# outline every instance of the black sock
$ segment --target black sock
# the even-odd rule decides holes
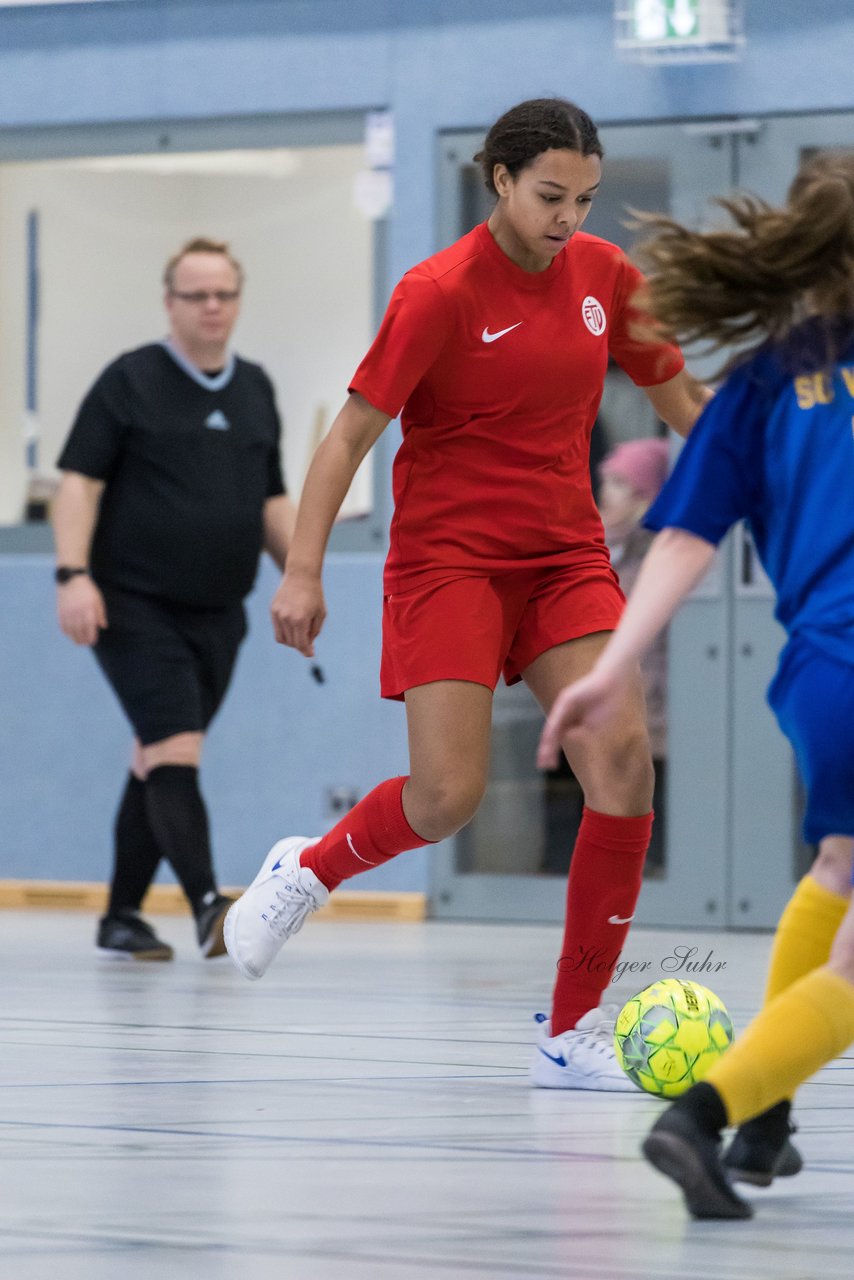
[[[216,891],[210,845],[207,812],[198,781],[198,770],[195,766],[175,765],[162,765],[150,770],[145,786],[145,798],[148,817],[162,854],[170,863],[194,912],[198,912],[206,895]]]
[[[692,1086],[687,1092],[676,1099],[673,1107],[690,1115],[701,1130],[711,1136],[717,1138],[728,1123],[725,1106],[718,1092],[708,1082],[701,1082]]]
[[[116,815],[114,830],[114,867],[107,914],[115,915],[123,911],[138,910],[156,872],[161,856],[157,841],[149,823],[145,801],[145,783],[131,772]]]
[[[758,1115],[743,1123],[739,1128],[764,1137],[778,1145],[782,1145],[788,1137],[790,1132],[790,1123],[791,1101],[787,1099],[779,1102]]]

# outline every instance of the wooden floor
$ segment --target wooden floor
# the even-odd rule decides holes
[[[553,927],[311,922],[262,982],[249,985],[225,961],[203,962],[195,954],[189,920],[163,919],[159,928],[179,949],[172,965],[135,966],[100,960],[92,947],[93,919],[85,914],[10,912],[0,914],[0,1132],[0,1274],[19,1280],[274,1280],[453,1280],[477,1277],[580,1277],[584,1280],[849,1280],[854,1262],[854,1055],[837,1061],[801,1093],[797,1115],[807,1170],[797,1178],[751,1195],[758,1209],[753,1222],[691,1224],[673,1187],[642,1163],[637,1146],[661,1106],[646,1096],[531,1091],[526,1082],[534,1010],[545,1007],[559,935]],[[768,936],[636,932],[624,954],[648,969],[613,988],[618,1003],[656,977],[676,947],[692,946],[724,969],[694,975],[719,992],[741,1027],[759,1001]]]

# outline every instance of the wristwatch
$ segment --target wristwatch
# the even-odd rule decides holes
[[[84,567],[80,567],[58,566],[55,571],[55,580],[57,584],[63,585],[70,581],[75,576],[88,574],[88,569]]]

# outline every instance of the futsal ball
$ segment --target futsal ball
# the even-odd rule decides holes
[[[695,982],[672,978],[652,984],[627,1001],[616,1019],[614,1040],[617,1059],[629,1078],[643,1090],[664,1098],[676,1097],[703,1078],[733,1040],[732,1022],[722,1001],[710,990]]]

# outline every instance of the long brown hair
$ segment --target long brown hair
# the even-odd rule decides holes
[[[740,349],[727,367],[768,340],[784,349],[798,345],[793,330],[809,317],[817,318],[812,350],[787,351],[789,358],[811,366],[830,364],[854,333],[854,154],[824,152],[804,163],[790,188],[786,204],[778,209],[749,194],[716,201],[730,214],[736,229],[694,231],[663,215],[637,214],[637,224],[654,233],[635,248],[635,255],[651,277],[643,304],[652,312],[662,332],[684,343],[701,342],[712,350],[735,346]]]

